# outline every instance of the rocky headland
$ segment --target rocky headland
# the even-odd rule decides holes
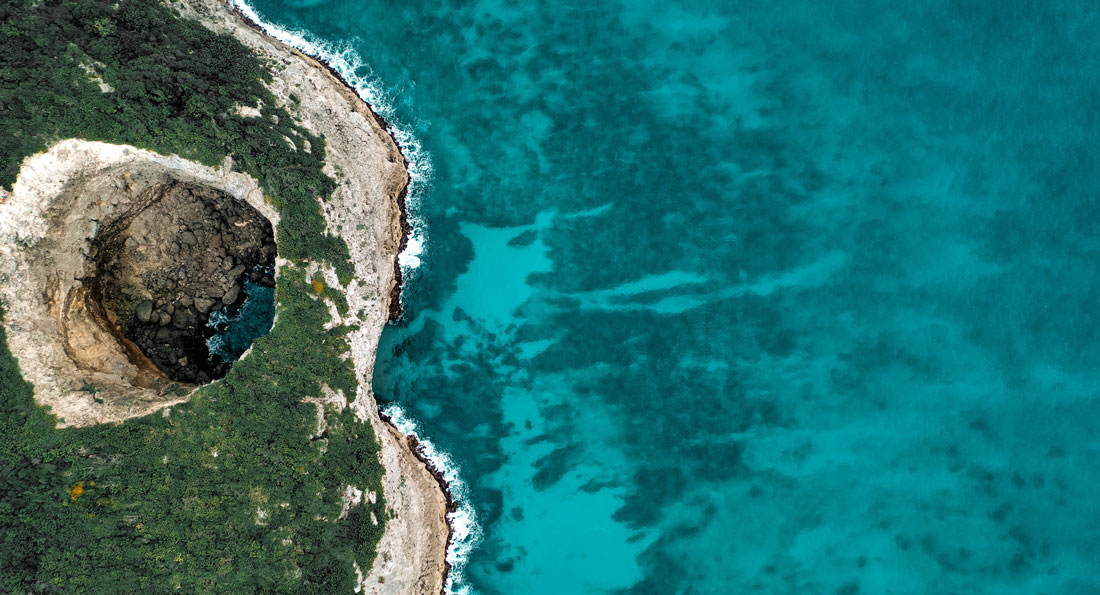
[[[234,169],[231,158],[216,168],[127,146],[69,139],[25,160],[17,181],[0,206],[0,296],[7,308],[5,322],[9,346],[27,380],[35,385],[35,399],[60,417],[62,427],[115,423],[184,401],[193,389],[224,374],[224,367],[209,363],[202,352],[203,327],[212,312],[240,304],[245,281],[271,285],[282,262],[271,239],[280,217],[255,179]],[[234,36],[271,64],[270,90],[300,124],[326,140],[326,172],[338,185],[322,209],[328,231],[348,243],[355,279],[344,287],[331,266],[317,263],[308,271],[331,287],[343,287],[348,306],[344,314],[331,307],[332,321],[352,329],[347,338],[360,388],[349,406],[375,429],[385,473],[382,490],[393,515],[388,519],[373,568],[360,570],[362,593],[439,593],[443,587],[447,541],[446,501],[441,487],[401,434],[381,419],[370,387],[377,345],[395,298],[396,258],[404,236],[402,203],[408,179],[403,157],[383,124],[351,90],[318,62],[259,33],[235,15],[230,7],[217,0],[185,0],[174,4],[184,18],[196,19],[209,29]],[[258,113],[259,106],[240,106],[241,113]]]

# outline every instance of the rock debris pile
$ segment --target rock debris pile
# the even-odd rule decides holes
[[[276,248],[270,222],[247,204],[212,188],[176,182],[148,189],[140,207],[101,229],[93,245],[92,257],[97,265],[91,296],[100,303],[107,320],[135,344],[158,368],[174,381],[199,384],[224,376],[230,363],[211,358],[205,340],[215,332],[206,325],[213,311],[238,308],[245,298],[244,281],[274,287],[273,271]]]

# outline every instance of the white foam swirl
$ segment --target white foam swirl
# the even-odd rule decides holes
[[[254,23],[267,35],[312,57],[322,60],[337,72],[373,110],[385,119],[394,138],[408,162],[410,182],[406,197],[406,212],[411,228],[406,247],[398,257],[404,281],[408,281],[421,263],[421,258],[427,239],[426,226],[419,214],[420,201],[432,178],[432,165],[430,157],[410,128],[402,124],[397,116],[394,98],[389,95],[368,65],[364,63],[349,41],[333,43],[305,31],[288,29],[263,20],[254,9],[242,0],[231,0],[232,6]]]

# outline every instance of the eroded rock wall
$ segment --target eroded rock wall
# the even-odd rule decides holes
[[[233,171],[229,160],[219,168],[206,167],[174,156],[168,157],[135,148],[73,139],[61,142],[46,152],[26,159],[8,200],[0,205],[0,296],[8,310],[5,320],[9,345],[26,379],[35,385],[35,399],[48,406],[62,419],[61,426],[80,426],[119,421],[151,412],[186,398],[190,387],[170,380],[133,342],[123,336],[92,294],[98,270],[96,239],[110,225],[140,211],[160,189],[181,183],[213,190],[248,204],[275,225],[278,214],[266,203],[255,179]]]
[[[199,385],[224,376],[230,363],[211,358],[205,340],[214,333],[207,324],[211,313],[239,305],[245,298],[245,280],[273,287],[276,248],[270,222],[244,202],[211,188],[176,182],[144,191],[149,195],[120,218],[103,226],[93,244],[93,257],[98,263],[91,296],[100,302],[110,320],[170,379]]]

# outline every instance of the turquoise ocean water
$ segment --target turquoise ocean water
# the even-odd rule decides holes
[[[273,325],[275,314],[275,293],[273,288],[251,282],[245,280],[243,293],[247,296],[237,309],[225,308],[212,312],[207,323],[209,328],[217,331],[205,341],[212,357],[216,357],[222,362],[234,362],[239,359],[257,338],[267,335]]]
[[[816,1],[471,1],[257,0],[249,4],[265,19],[324,46],[396,125],[417,169],[415,212],[423,253],[408,259],[407,319],[385,330],[373,388],[384,405],[398,408],[457,470],[462,498],[477,519],[460,552],[454,590],[488,594],[933,593],[1098,593],[1100,586],[1100,13],[1091,2]]]

